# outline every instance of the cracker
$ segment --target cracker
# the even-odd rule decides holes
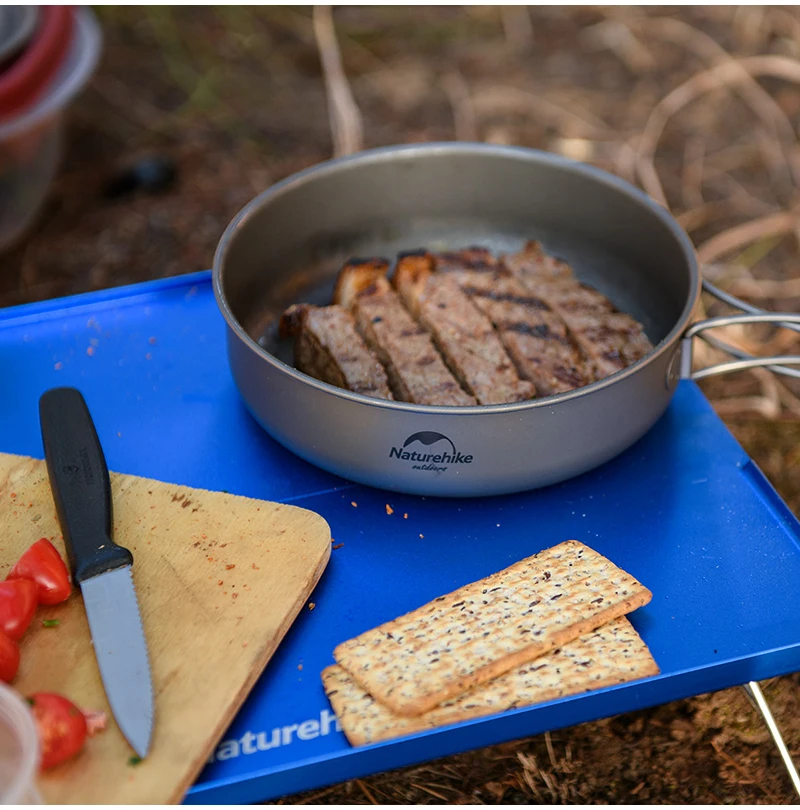
[[[334,651],[334,660],[350,673],[358,684],[394,713],[409,716],[420,715],[439,704],[570,641],[648,603],[652,597],[650,591],[603,556],[577,541],[570,540],[523,560],[506,569],[440,597],[418,609],[340,644]]]
[[[322,672],[324,687],[345,734],[352,745],[358,746],[406,735],[508,710],[532,705],[659,674],[659,669],[646,645],[626,618],[621,617],[531,662],[522,665],[487,683],[456,697],[417,717],[397,716],[363,690],[341,666],[333,665]]]

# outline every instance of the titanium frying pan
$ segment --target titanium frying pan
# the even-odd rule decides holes
[[[702,287],[692,243],[668,212],[630,184],[590,166],[534,150],[478,144],[449,143],[383,148],[323,163],[276,184],[250,202],[228,226],[217,248],[213,271],[214,293],[227,325],[228,356],[234,380],[250,412],[276,440],[311,463],[355,481],[395,491],[436,496],[482,496],[521,491],[568,479],[611,459],[637,441],[666,410],[679,379],[691,375],[691,340],[704,329],[739,321],[800,322],[800,315],[767,314],[728,297],[728,301],[751,312],[688,326]],[[636,364],[608,378],[568,393],[507,405],[443,407],[380,400],[338,389],[293,369],[291,345],[278,339],[276,325],[281,311],[292,302],[330,303],[335,275],[346,260],[354,256],[395,256],[398,252],[423,247],[433,251],[483,245],[496,253],[519,250],[527,239],[539,239],[547,250],[572,264],[577,276],[642,322],[655,349]],[[799,374],[777,363],[800,363],[800,358],[751,358],[739,354],[739,360],[699,372],[704,375],[764,364],[782,373]]]

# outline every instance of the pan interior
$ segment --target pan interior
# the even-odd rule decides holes
[[[253,340],[281,360],[292,365],[291,341],[280,341],[276,326],[282,310],[299,301],[322,305],[330,304],[336,275],[347,258],[381,256],[393,261],[398,252],[422,248],[441,252],[480,244],[497,254],[519,250],[527,239],[540,239],[546,250],[570,263],[581,280],[605,293],[617,307],[640,320],[654,345],[663,341],[681,319],[694,287],[692,261],[672,225],[647,201],[581,165],[514,159],[517,150],[494,152],[477,149],[475,154],[397,152],[393,160],[377,159],[330,164],[327,171],[306,174],[303,180],[257,200],[227,235],[217,259],[222,289],[233,316]]]

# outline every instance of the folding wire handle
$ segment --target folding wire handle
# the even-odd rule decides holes
[[[682,340],[681,379],[695,379],[757,367],[765,367],[778,374],[800,378],[800,369],[790,368],[789,365],[800,365],[800,355],[792,355],[772,357],[755,357],[712,336],[703,334],[706,330],[741,323],[771,323],[800,332],[800,315],[791,313],[772,313],[749,304],[719,289],[705,280],[702,285],[706,291],[728,305],[741,310],[746,314],[717,317],[698,322],[687,329]],[[761,715],[778,750],[785,768],[796,792],[800,797],[800,777],[758,682],[752,681],[742,686],[751,702]],[[692,372],[693,340],[697,335],[713,346],[739,359]]]
[[[800,366],[800,355],[792,355],[765,357],[756,357],[729,345],[712,336],[702,334],[707,330],[736,324],[759,323],[771,323],[800,332],[800,313],[773,313],[753,306],[717,288],[708,282],[703,281],[704,290],[731,306],[744,310],[744,314],[714,317],[694,323],[686,331],[682,339],[682,349],[680,374],[681,378],[698,380],[706,377],[758,367],[766,367],[775,373],[800,379],[800,370],[788,366]],[[711,345],[726,352],[739,359],[715,365],[696,371],[692,371],[693,351],[693,338],[700,336]]]

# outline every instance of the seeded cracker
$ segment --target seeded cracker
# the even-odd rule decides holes
[[[645,644],[624,616],[533,661],[522,665],[491,681],[448,701],[420,716],[406,717],[395,715],[361,688],[340,665],[329,666],[322,674],[324,687],[345,734],[353,746],[363,745],[504,711],[531,705],[658,674],[659,669]]]
[[[397,715],[418,716],[447,700],[534,659],[648,603],[653,596],[642,584],[599,554],[578,541],[570,540],[534,555],[480,581],[468,585],[337,646],[333,656],[362,688]]]

